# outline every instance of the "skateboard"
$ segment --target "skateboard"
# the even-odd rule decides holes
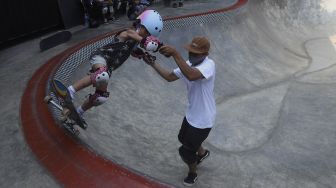
[[[44,102],[45,102],[52,105],[58,109],[59,110],[60,110],[62,115],[60,119],[64,128],[65,128],[70,132],[75,135],[79,135],[79,130],[74,127],[74,125],[78,125],[80,127],[85,130],[87,128],[87,124],[83,118],[78,114],[74,105],[72,101],[72,99],[69,92],[67,88],[62,82],[58,80],[53,79],[50,81],[50,85],[53,92],[56,96],[58,100],[58,102],[57,102],[49,95],[48,95],[44,98]]]
[[[70,31],[66,31],[66,30],[64,31],[59,31],[56,33],[52,35],[42,38],[39,44],[40,46],[41,51],[44,51],[51,48],[68,41],[71,37],[72,35]]]

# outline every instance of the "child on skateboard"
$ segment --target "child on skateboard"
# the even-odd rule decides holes
[[[163,27],[163,22],[159,13],[154,10],[145,10],[138,18],[134,24],[134,28],[121,31],[115,35],[112,42],[94,51],[91,55],[89,59],[91,66],[90,74],[85,76],[68,87],[68,89],[72,99],[73,99],[76,92],[91,85],[96,88],[95,92],[88,97],[81,106],[77,107],[77,111],[82,117],[83,113],[94,106],[98,106],[106,102],[109,96],[109,92],[107,90],[108,82],[112,74],[112,72],[122,65],[128,58],[131,55],[135,57],[147,59],[148,62],[152,56],[150,56],[137,46],[139,45],[146,51],[151,51],[156,52],[160,45],[160,41],[155,37],[158,37],[162,31]]]

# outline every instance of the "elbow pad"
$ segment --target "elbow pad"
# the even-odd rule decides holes
[[[159,39],[153,36],[147,36],[142,39],[140,43],[140,47],[146,50],[147,51],[157,52],[158,50],[162,45],[162,44],[159,40]]]

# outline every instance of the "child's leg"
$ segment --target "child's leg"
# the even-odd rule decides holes
[[[73,100],[74,98],[74,94],[78,91],[91,85],[95,83],[95,79],[97,79],[91,74],[92,75],[87,75],[85,76],[81,79],[77,81],[72,85],[68,87],[68,89]],[[90,57],[89,61],[91,65],[91,70],[98,70],[101,68],[106,66],[106,60],[102,57],[98,55],[97,55]],[[93,74],[95,74],[94,72]]]
[[[86,111],[94,106],[96,106],[100,105],[106,101],[109,94],[107,91],[107,88],[109,77],[110,76],[107,71],[108,71],[106,66],[107,64],[105,59],[99,55],[95,55],[90,57],[91,71],[93,72],[91,74],[84,77],[76,82],[72,85],[68,87],[68,89],[70,93],[72,98],[74,98],[74,93],[82,89],[91,85],[95,86],[96,88],[96,92],[94,94],[90,95],[89,99],[85,100],[83,104],[77,108],[77,112],[81,115]]]
[[[92,83],[90,76],[91,75],[86,75],[86,76],[74,83],[72,86],[75,91],[76,92],[91,85]]]
[[[89,98],[85,100],[83,104],[77,108],[77,112],[81,115],[86,111],[92,108],[92,107],[101,105],[106,102],[109,96],[109,92],[107,92],[107,83],[105,84],[99,85],[99,87],[97,87],[95,92],[94,94],[90,94],[90,96]]]
[[[74,99],[74,96],[76,92],[86,87],[87,87],[92,84],[90,76],[91,75],[87,75],[81,79],[77,81],[72,85],[71,84],[68,88],[68,90],[72,99]]]
[[[93,107],[93,106],[94,105],[90,104],[90,100],[91,99],[87,98],[82,105],[77,108],[77,112],[82,115],[83,113]]]
[[[109,97],[109,93],[107,91],[108,81],[108,77],[104,79],[102,79],[102,74],[107,74],[106,69],[105,67],[101,67],[101,69],[97,70],[97,73],[99,73],[95,76],[101,77],[100,80],[94,79],[96,80],[92,81],[95,87],[96,87],[96,90],[94,94],[90,94],[90,96],[89,98],[85,100],[83,104],[77,108],[77,112],[81,115],[86,111],[93,107],[94,106],[98,106],[106,102],[108,97]],[[92,76],[91,75],[91,80],[92,80]]]

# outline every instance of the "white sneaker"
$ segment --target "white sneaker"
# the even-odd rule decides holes
[[[77,113],[79,114],[82,119],[83,119],[84,110],[83,110],[81,106],[78,106],[76,109]]]
[[[70,96],[72,100],[73,102],[74,100],[75,92],[75,88],[74,90],[73,86],[70,86],[66,89],[68,89]]]

